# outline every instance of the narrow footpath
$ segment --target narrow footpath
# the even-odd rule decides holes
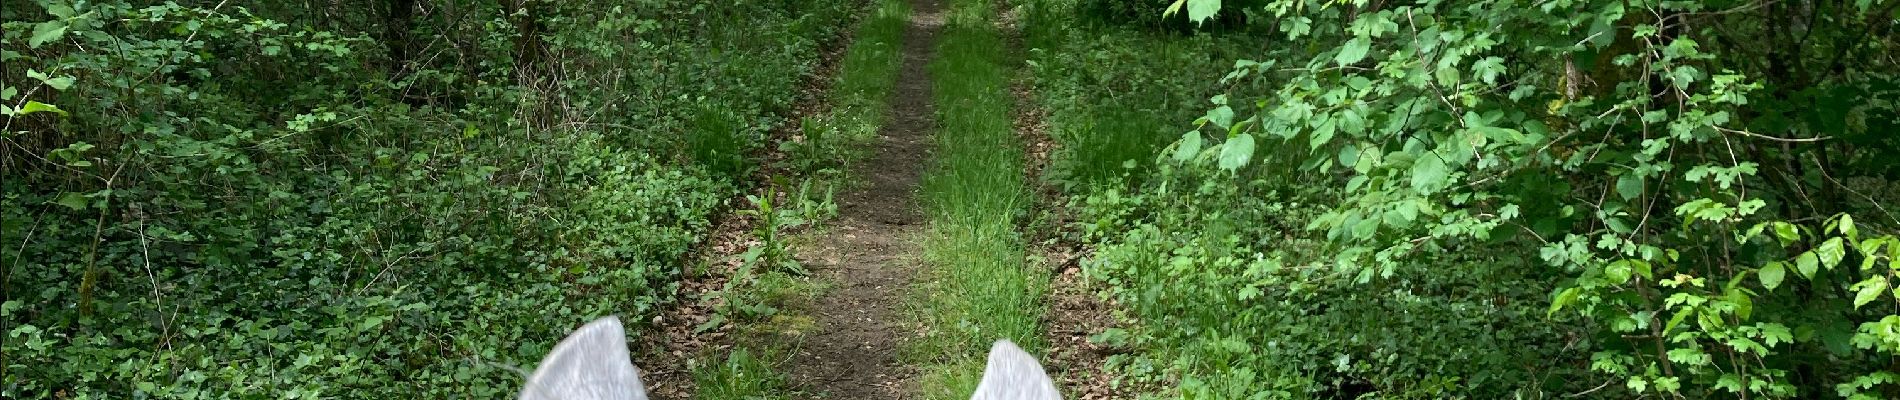
[[[937,34],[944,22],[940,0],[911,0],[912,15],[901,45],[903,62],[889,104],[889,117],[881,128],[870,156],[853,166],[852,176],[863,183],[839,198],[839,216],[830,232],[797,249],[798,256],[822,280],[830,283],[832,289],[816,299],[809,313],[817,320],[817,330],[803,339],[784,368],[800,390],[829,399],[907,398],[916,369],[902,364],[898,354],[915,330],[906,326],[901,310],[905,292],[917,278],[921,264],[919,240],[925,230],[925,219],[917,199],[919,180],[931,162],[932,134],[937,127],[932,85],[926,66],[935,54]]]

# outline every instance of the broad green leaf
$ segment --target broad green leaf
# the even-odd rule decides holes
[[[1762,267],[1758,273],[1759,278],[1764,287],[1772,291],[1780,285],[1785,277],[1786,271],[1785,263],[1781,262],[1771,262]]]
[[[1174,161],[1179,162],[1185,162],[1191,159],[1201,151],[1204,139],[1199,131],[1192,130],[1183,134],[1181,138],[1177,141],[1173,157]]]
[[[1412,187],[1419,192],[1426,193],[1436,192],[1438,188],[1444,187],[1449,175],[1449,170],[1440,157],[1435,154],[1428,153],[1418,158],[1411,168],[1411,177],[1410,182]]]
[[[1342,147],[1337,154],[1337,161],[1343,166],[1349,167],[1353,166],[1358,162],[1359,156],[1359,151],[1357,146],[1349,143]]]
[[[1616,185],[1616,189],[1618,193],[1623,199],[1628,200],[1634,199],[1642,194],[1644,186],[1642,177],[1634,172],[1625,174],[1618,178]]]
[[[1342,66],[1356,63],[1364,59],[1368,52],[1371,44],[1369,39],[1365,37],[1355,37],[1345,43],[1335,57],[1335,62]]]
[[[1579,288],[1571,287],[1562,291],[1554,298],[1550,307],[1547,312],[1547,318],[1554,317],[1554,314],[1570,304],[1576,302],[1580,293]]]
[[[29,47],[33,48],[37,48],[48,42],[57,40],[64,36],[68,28],[67,23],[62,20],[55,20],[40,23],[35,25],[33,32],[28,42]]]
[[[1233,137],[1223,144],[1219,159],[1219,167],[1230,171],[1235,170],[1247,165],[1255,150],[1255,142],[1252,134],[1241,134]]]
[[[1774,232],[1783,244],[1791,243],[1799,239],[1799,237],[1796,226],[1790,223],[1784,222],[1776,222],[1771,224]]]
[[[1812,279],[1818,270],[1818,257],[1812,252],[1804,252],[1796,258],[1796,271],[1805,278]]]
[[[1235,114],[1231,107],[1223,105],[1219,107],[1209,110],[1203,118],[1206,121],[1224,129],[1230,128]]]
[[[1186,6],[1189,19],[1198,23],[1203,23],[1217,13],[1222,7],[1222,0],[1186,0]]]
[[[1813,251],[1820,259],[1822,266],[1831,269],[1840,263],[1846,254],[1842,239],[1838,237],[1834,237],[1825,241]]]
[[[68,192],[61,195],[55,203],[77,211],[87,209],[88,202],[83,194],[75,192]]]
[[[1337,132],[1337,126],[1334,119],[1326,118],[1319,126],[1315,128],[1310,139],[1309,145],[1311,150],[1315,151],[1331,141]]]
[[[27,101],[19,110],[15,115],[23,115],[41,112],[54,112],[64,116],[69,114],[65,111],[56,106],[36,101]]]
[[[1879,295],[1888,288],[1889,282],[1886,276],[1882,275],[1877,275],[1858,283],[1854,284],[1858,289],[1855,296],[1854,303],[1856,309],[1879,298]]]
[[[75,78],[70,76],[63,76],[61,77],[52,78],[42,81],[55,90],[60,90],[62,91],[68,89],[75,82]]]
[[[1622,284],[1627,282],[1630,278],[1632,274],[1630,263],[1626,260],[1621,260],[1610,264],[1604,268],[1604,276],[1611,284]]]

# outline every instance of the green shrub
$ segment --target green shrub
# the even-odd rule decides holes
[[[490,398],[512,396],[526,370],[575,325],[609,313],[640,322],[673,293],[680,262],[710,228],[709,214],[737,192],[743,156],[789,105],[800,81],[816,64],[816,45],[836,33],[827,23],[852,9],[847,2],[794,1],[739,4],[651,0],[627,6],[594,2],[348,1],[319,5],[42,0],[1,6],[6,130],[1,132],[0,229],[5,291],[0,398],[211,397]],[[726,148],[700,163],[685,144],[695,140]],[[743,14],[746,26],[721,23]]]
[[[1900,223],[1884,206],[1900,87],[1892,50],[1892,2],[1865,2],[1848,7],[1823,2],[1726,3],[1586,1],[1537,5],[1275,1],[1236,6],[1221,1],[1185,1],[1264,17],[1250,20],[1264,34],[1223,73],[1201,75],[1224,88],[1189,118],[1191,130],[1154,157],[1159,168],[1208,181],[1152,178],[1135,187],[1142,205],[1098,213],[1127,216],[1132,223],[1106,225],[1101,254],[1092,268],[1141,317],[1137,333],[1123,338],[1149,347],[1138,360],[1186,359],[1187,365],[1130,365],[1131,370],[1177,374],[1179,390],[1188,395],[1232,396],[1217,380],[1237,374],[1199,359],[1193,351],[1224,347],[1254,349],[1263,331],[1287,325],[1325,334],[1267,332],[1264,340],[1298,340],[1272,368],[1248,368],[1277,386],[1322,397],[1547,397],[1894,398],[1900,377],[1891,372],[1898,347],[1893,231]],[[1159,304],[1232,292],[1273,305],[1225,314],[1226,320],[1180,320],[1194,311]],[[1266,279],[1257,290],[1227,283],[1239,270],[1300,270],[1302,280]],[[1177,225],[1167,221],[1232,218],[1239,227],[1270,221],[1280,231],[1228,238],[1221,223]],[[1354,340],[1374,340],[1369,327],[1403,332],[1432,327],[1417,341],[1387,338],[1374,349]],[[1213,275],[1176,280],[1149,278],[1151,267]],[[1231,186],[1182,201],[1166,199],[1194,185]],[[1792,28],[1785,16],[1814,19],[1801,38],[1775,34]],[[1290,192],[1307,207],[1250,215],[1251,209],[1272,210]],[[1312,357],[1350,354],[1330,369]],[[1225,329],[1199,338],[1174,336],[1179,332]],[[1300,315],[1298,320],[1254,320],[1263,316]],[[1519,347],[1469,350],[1463,345]]]

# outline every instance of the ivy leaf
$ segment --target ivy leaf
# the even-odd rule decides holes
[[[1364,59],[1369,50],[1370,44],[1370,40],[1365,37],[1355,37],[1344,44],[1335,58],[1335,62],[1342,66],[1356,63]]]
[[[1200,132],[1191,130],[1183,134],[1180,140],[1177,142],[1173,156],[1174,161],[1179,162],[1185,162],[1191,159],[1200,152],[1203,145],[1203,138]]]
[[[1449,170],[1440,157],[1433,154],[1427,154],[1419,159],[1412,165],[1410,183],[1414,189],[1422,193],[1435,192],[1447,179],[1449,175]]]
[[[1228,140],[1223,146],[1219,161],[1219,167],[1230,171],[1239,169],[1247,164],[1254,152],[1255,142],[1252,134],[1240,134]]]
[[[58,40],[66,33],[68,26],[64,20],[56,20],[39,23],[35,25],[32,35],[28,40],[29,47],[36,49],[47,42]]]
[[[1761,268],[1757,275],[1764,287],[1772,291],[1782,283],[1785,277],[1786,271],[1785,263],[1781,262],[1771,262]]]

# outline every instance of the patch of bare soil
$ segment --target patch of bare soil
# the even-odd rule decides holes
[[[833,286],[829,292],[817,298],[808,313],[814,316],[818,326],[797,348],[787,370],[800,389],[829,399],[877,399],[910,397],[914,368],[901,364],[898,355],[906,340],[917,336],[915,327],[906,326],[900,307],[906,290],[914,283],[920,270],[920,238],[926,221],[916,197],[917,186],[930,160],[931,135],[937,128],[930,78],[926,68],[935,53],[936,37],[943,21],[941,0],[912,0],[913,17],[903,36],[903,58],[885,126],[881,127],[873,155],[853,166],[852,175],[866,183],[840,197],[840,215],[833,231],[797,249],[797,257]]]

